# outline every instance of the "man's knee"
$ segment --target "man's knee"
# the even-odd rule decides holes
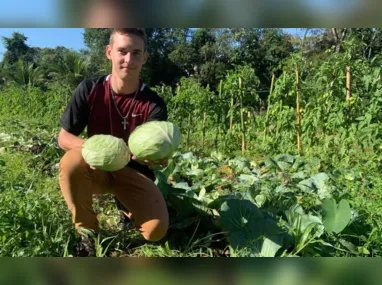
[[[162,220],[154,219],[156,220],[149,221],[142,225],[142,234],[145,239],[149,241],[158,241],[162,239],[166,234],[168,229],[168,220],[166,219]]]
[[[59,171],[60,173],[64,172],[69,175],[82,170],[86,169],[86,162],[83,160],[82,155],[80,150],[75,149],[67,151],[61,159],[59,165]]]

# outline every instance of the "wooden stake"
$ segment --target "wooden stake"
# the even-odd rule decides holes
[[[218,141],[220,126],[221,128],[220,123],[221,111],[219,108],[217,118],[217,125],[218,127],[216,129],[215,144],[215,148],[217,152],[218,150]],[[219,100],[221,100],[222,88],[222,80],[220,80],[219,89]]]
[[[204,148],[205,138],[205,133],[206,127],[205,129],[206,117],[206,112],[204,112],[203,115],[203,128],[202,143],[202,148]]]
[[[191,114],[192,112],[191,111],[189,112],[188,125],[187,138],[187,142],[186,146],[187,150],[189,149],[190,141],[191,124],[192,119]]]
[[[296,108],[297,126],[297,144],[299,155],[303,154],[302,153],[301,138],[301,127],[300,108],[300,102],[299,104],[300,99],[299,80],[299,72],[297,68],[296,70]]]
[[[351,97],[351,93],[350,78],[350,67],[347,67],[346,70],[346,101],[349,101]]]
[[[268,123],[269,113],[270,100],[273,92],[274,80],[275,80],[275,76],[274,74],[272,75],[271,84],[270,93],[268,97],[268,103],[266,117],[266,123]]]
[[[231,94],[231,103],[230,107],[232,112],[233,112],[233,109],[234,101],[233,94]],[[232,113],[230,117],[230,125],[229,129],[231,130],[233,125],[233,113]]]
[[[264,128],[264,141],[267,134],[268,130],[269,109],[270,107],[271,97],[273,92],[273,88],[275,79],[275,75],[273,73],[272,75],[270,91],[268,98],[267,108],[265,124]]]
[[[239,78],[240,102],[240,110],[241,118],[242,136],[242,152],[244,152],[246,147],[245,136],[245,129],[244,120],[243,103],[243,99],[242,84],[242,80],[240,76]]]

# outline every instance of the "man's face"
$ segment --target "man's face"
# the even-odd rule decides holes
[[[148,53],[144,49],[144,41],[139,37],[135,35],[124,35],[116,33],[113,38],[112,46],[108,45],[106,48],[106,56],[112,61],[112,65],[113,73],[117,75],[119,78],[124,79],[132,78],[134,79],[138,78],[143,65],[147,61]]]

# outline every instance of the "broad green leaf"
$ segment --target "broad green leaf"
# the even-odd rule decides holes
[[[183,195],[188,197],[197,199],[198,197],[196,193],[191,189],[192,190],[186,190],[184,194]]]
[[[260,194],[255,197],[256,205],[260,208],[266,201],[266,195],[264,194]]]
[[[347,226],[351,219],[351,210],[349,204],[346,199],[341,200],[337,207],[336,202],[333,198],[324,200],[322,205],[323,213],[323,223],[327,232],[339,233]]]
[[[194,153],[190,152],[187,152],[189,153],[184,153],[182,156],[183,159],[185,160],[196,161],[197,159],[197,157],[192,154]]]
[[[293,179],[304,179],[309,175],[305,172],[307,171],[302,171],[295,173],[290,177]]]
[[[206,194],[206,190],[203,186],[200,191],[198,196],[198,200],[201,200],[201,202]]]
[[[190,200],[190,197],[184,195],[178,194],[170,194],[166,197],[170,203],[176,210],[179,216],[184,217],[189,217],[196,214],[196,211]]]
[[[305,165],[305,163],[302,158],[298,157],[296,157],[291,170],[296,171],[301,167]]]
[[[191,190],[191,188],[188,184],[187,182],[180,182],[176,184],[172,187],[176,188],[188,190]]]
[[[250,167],[250,162],[247,158],[241,157],[236,157],[236,158],[229,160],[228,165],[235,168],[238,172],[240,172],[249,171]]]
[[[158,187],[159,189],[162,193],[165,198],[166,198],[168,194],[186,193],[185,189],[174,187],[167,183],[167,180],[164,174],[160,172],[158,173],[156,173],[156,178],[155,183]]]
[[[299,182],[297,185],[298,188],[305,192],[312,193],[316,192],[321,199],[329,198],[330,194],[330,189],[328,185],[327,184],[329,180],[329,176],[325,173],[319,173],[309,178]]]
[[[263,242],[260,254],[261,257],[275,257],[276,254],[281,247],[282,249],[283,243],[283,236],[281,235],[278,235],[267,238],[265,238]]]
[[[224,157],[224,155],[218,152],[214,151],[211,153],[211,157],[216,160],[221,161],[223,161]]]
[[[186,194],[182,194],[170,195],[169,194],[168,199],[172,206],[177,210],[179,215],[181,216],[188,217],[193,214],[197,213],[203,216],[208,216],[212,215],[212,209],[210,209],[203,205],[203,202],[198,200],[196,194],[192,192],[189,193],[195,196],[190,196]]]
[[[223,203],[220,210],[221,219],[221,223],[223,230],[228,232],[230,238],[230,242],[233,248],[241,248],[251,243],[256,241],[260,238],[263,233],[264,229],[264,219],[263,215],[260,211],[254,204],[247,200],[238,200],[229,200]]]
[[[314,223],[318,226],[316,226],[316,231],[315,236],[320,237],[324,232],[324,226],[322,220],[318,217],[311,214],[307,214],[302,216],[301,225],[301,231],[303,232],[310,224]]]
[[[236,199],[236,196],[234,195],[223,195],[218,197],[206,206],[210,207],[208,208],[216,209],[216,210],[220,209],[222,204],[227,201],[232,199]]]
[[[188,218],[184,219],[181,221],[171,225],[170,228],[177,229],[184,229],[196,222],[200,220],[200,217],[190,217],[192,218]]]
[[[274,157],[275,161],[281,162],[280,161],[286,162],[290,164],[293,164],[295,160],[295,156],[294,156],[287,154],[280,154]]]
[[[242,174],[238,177],[240,181],[241,182],[245,184],[246,185],[250,185],[248,186],[255,184],[258,180],[259,182],[259,177],[258,179],[255,175],[247,174]]]
[[[189,171],[185,174],[189,176],[194,176],[199,179],[203,177],[204,173],[205,172],[201,169],[193,169]]]
[[[276,187],[274,191],[276,193],[285,193],[293,191],[289,188],[282,185],[280,185]]]
[[[288,170],[293,166],[295,159],[295,157],[291,155],[285,154],[280,154],[282,155],[277,155],[274,159],[274,160],[279,168],[280,169],[283,171],[287,171]]]
[[[166,195],[179,193],[183,193],[186,191],[183,189],[175,188],[168,184],[167,182],[163,181],[158,181],[157,184],[158,187],[165,198],[168,196]]]

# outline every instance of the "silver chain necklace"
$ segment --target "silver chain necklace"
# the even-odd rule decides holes
[[[110,83],[110,89],[112,97],[114,104],[115,107],[120,117],[123,118],[122,124],[124,125],[124,130],[126,130],[126,125],[130,124],[126,121],[126,119],[129,115],[131,111],[137,95],[139,90],[139,83],[138,81],[138,86],[132,101],[128,112],[126,116],[123,116],[120,111],[117,105],[115,100],[113,91],[111,85],[111,80]]]

